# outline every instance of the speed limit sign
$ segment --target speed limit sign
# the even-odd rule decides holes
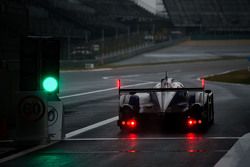
[[[45,112],[45,105],[42,99],[41,99],[37,96],[29,95],[31,96],[26,96],[25,98],[21,100],[19,105],[20,113],[21,117],[26,120],[29,121],[38,121],[44,116]]]
[[[16,126],[17,124],[16,133],[16,139],[17,141],[26,145],[30,144],[33,142],[42,143],[47,141],[48,137],[48,122],[47,105],[46,94],[40,91],[33,91],[27,92],[17,92],[17,97],[15,102],[16,112]]]

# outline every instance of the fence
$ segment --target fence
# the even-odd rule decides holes
[[[93,41],[86,41],[86,39],[75,39],[69,38],[67,41],[68,54],[61,58],[61,66],[63,69],[72,68],[85,68],[86,63],[88,67],[94,67],[87,64],[102,65],[107,64],[116,61],[131,57],[139,54],[175,44],[175,43],[186,39],[187,38],[179,37],[176,39],[171,38],[167,34],[163,33],[162,34],[158,32],[159,33],[153,34],[148,34],[138,33],[123,35],[118,36],[110,38],[103,38],[99,40]]]

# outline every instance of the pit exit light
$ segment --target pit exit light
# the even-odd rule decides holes
[[[53,77],[49,76],[45,78],[42,83],[43,89],[47,92],[55,92],[53,91],[57,90],[58,86],[58,81]]]

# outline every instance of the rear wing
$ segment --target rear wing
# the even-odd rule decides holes
[[[125,93],[142,93],[157,92],[176,92],[183,91],[198,92],[204,92],[204,88],[200,87],[196,87],[198,88],[142,88],[132,89],[128,89],[118,88],[119,94],[119,99],[122,92]]]
[[[118,89],[119,91],[119,95],[122,92],[133,92],[140,93],[155,92],[170,92],[185,91],[204,91],[204,88],[200,87],[196,87],[198,88],[145,88],[129,89],[120,88]]]
[[[202,102],[204,105],[205,93],[204,94],[205,90],[205,89],[201,87],[196,87],[198,88],[146,88],[130,89],[125,89],[121,88],[117,89],[119,90],[119,98],[118,96],[119,100],[121,98],[121,94],[128,94],[133,93],[131,94],[140,93],[144,93],[161,92],[179,92],[183,91],[196,92],[200,92],[202,93],[201,98],[202,96]],[[162,100],[163,102],[163,99]]]
[[[186,91],[200,91],[204,92],[205,88],[205,82],[204,78],[200,78],[202,87],[186,88],[145,88],[129,89],[121,88],[121,79],[117,80],[117,85],[119,93],[119,96],[121,92],[132,92],[139,93],[156,92],[169,92]]]

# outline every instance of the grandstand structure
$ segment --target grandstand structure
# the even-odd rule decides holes
[[[92,32],[92,38],[99,38],[102,34],[102,30],[105,30],[105,36],[114,36],[117,32],[122,34],[129,32],[127,31],[133,32],[138,31],[138,26],[141,31],[148,31],[152,28],[151,24],[154,22],[164,22],[162,19],[154,15],[143,8],[140,7],[130,0],[121,1],[113,0],[100,0],[96,1],[90,0],[75,0],[74,3],[84,9],[85,8],[92,9],[92,11],[87,14],[81,14],[74,17],[76,18],[85,24],[86,28],[87,29]],[[65,1],[69,4],[69,0],[62,0]],[[65,8],[61,7],[65,10]]]
[[[121,1],[113,0],[100,0],[96,1],[90,0],[35,0],[2,0],[1,3],[1,9],[9,10],[14,13],[15,13],[13,9],[18,8],[20,12],[29,14],[29,25],[31,29],[32,33],[45,34],[45,30],[49,34],[56,29],[55,33],[66,31],[62,29],[64,28],[71,29],[71,33],[74,32],[79,35],[80,34],[77,29],[85,30],[89,33],[94,32],[92,33],[96,34],[96,29],[112,29],[112,33],[115,28],[121,32],[127,32],[127,27],[130,26],[131,27],[131,31],[136,30],[134,23],[136,22],[141,25],[142,30],[147,24],[159,20],[163,21],[161,18],[149,12],[145,9],[139,6],[130,0]],[[51,28],[47,28],[50,26]]]
[[[249,0],[187,0],[164,0],[164,4],[167,10],[170,17],[171,21],[175,27],[184,28],[190,32],[196,31],[203,32],[239,32],[237,33],[244,32],[250,32],[250,4]]]
[[[114,36],[118,33],[127,33],[129,27],[129,31],[132,32],[138,31],[138,26],[141,31],[148,31],[152,28],[151,24],[154,22],[156,24],[160,22],[164,23],[163,19],[149,12],[145,9],[139,6],[130,0],[121,1],[115,0],[100,0],[96,1],[90,0],[38,0],[34,1],[25,0],[21,1],[27,6],[30,14],[33,15],[38,15],[38,17],[33,17],[34,19],[31,18],[30,23],[31,27],[31,31],[34,35],[37,31],[39,33],[48,27],[61,25],[52,29],[63,30],[66,26],[67,28],[62,31],[72,30],[69,32],[78,34],[80,36],[87,34],[88,38],[93,39],[99,39],[102,35],[102,31],[104,30],[106,36]],[[46,18],[48,15],[53,17],[53,19],[49,18]],[[83,32],[78,32],[79,27]],[[61,26],[62,23],[65,26]]]
[[[152,24],[164,24],[167,22],[162,18],[157,16],[149,12],[145,9],[141,7],[131,0],[118,1],[116,0],[99,0],[97,1],[89,0],[22,0],[3,0],[0,5],[4,8],[10,9],[14,6],[19,6],[21,12],[27,13],[29,22],[29,33],[36,35],[46,35],[69,36],[84,36],[88,35],[89,38],[96,39],[102,37],[102,31],[105,30],[105,36],[113,36],[117,33],[127,33],[129,28],[129,32],[142,31],[150,31],[152,28]],[[14,22],[18,21],[13,20]]]
[[[62,59],[71,59],[72,52],[75,52],[76,48],[87,48],[82,45],[99,44],[102,50],[111,50],[106,43],[110,40],[117,40],[122,42],[120,42],[119,50],[130,46],[131,41],[140,41],[142,44],[144,39],[144,34],[156,33],[161,29],[166,27],[169,23],[166,19],[149,12],[145,9],[136,4],[133,0],[125,0],[121,1],[115,0],[99,0],[95,1],[91,0],[0,0],[0,20],[1,18],[0,35],[3,37],[0,41],[1,44],[0,51],[2,55],[17,55],[19,51],[20,39],[24,36],[30,36],[47,37],[45,36],[55,37],[61,40],[62,50]],[[11,56],[5,56],[6,59]],[[79,59],[80,59],[85,56],[80,56]],[[110,42],[113,43],[117,43],[114,41]]]

